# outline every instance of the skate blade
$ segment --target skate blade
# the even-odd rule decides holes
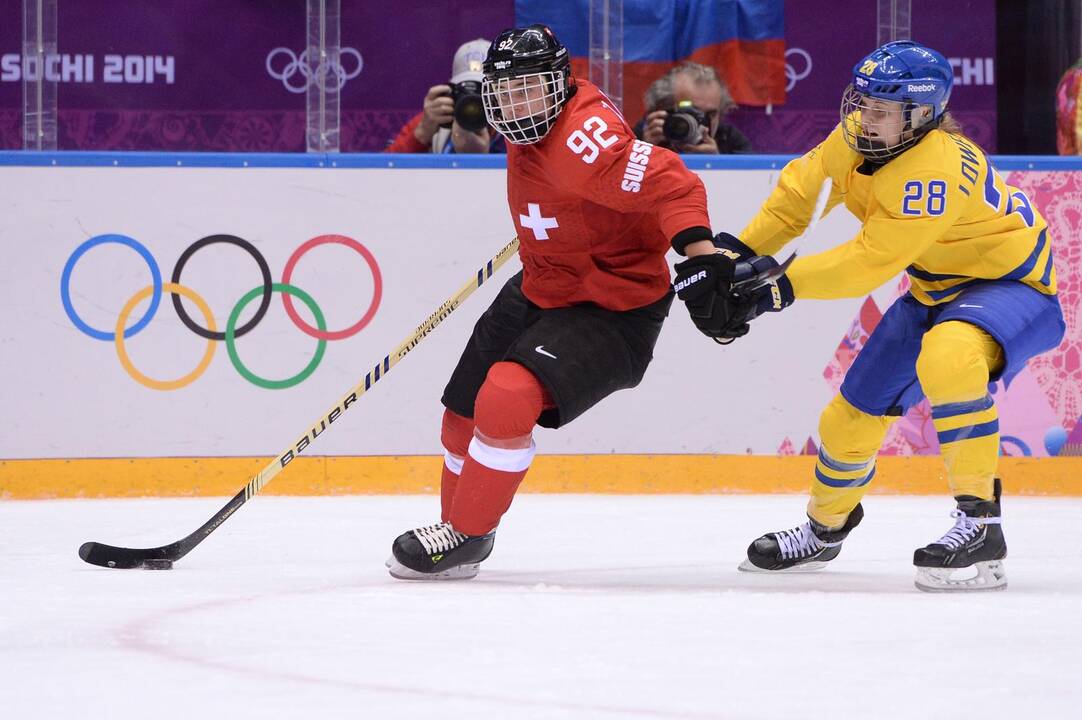
[[[828,563],[821,561],[814,561],[794,566],[786,569],[772,570],[761,568],[751,563],[750,560],[745,559],[738,567],[739,571],[755,573],[770,574],[783,574],[803,573],[820,571],[826,567]]]
[[[467,580],[476,576],[479,571],[479,563],[465,564],[434,573],[422,573],[403,566],[392,557],[386,561],[385,565],[388,569],[390,575],[397,579],[419,581],[444,581]]]
[[[1002,590],[1007,588],[1007,578],[1002,561],[977,562],[968,568],[939,568],[917,567],[917,573],[914,583],[918,590],[932,593],[955,592],[973,592]]]

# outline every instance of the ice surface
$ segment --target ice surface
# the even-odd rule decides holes
[[[830,569],[816,574],[765,576],[735,571],[748,542],[765,531],[796,525],[803,516],[801,496],[522,496],[517,499],[477,580],[453,584],[407,583],[390,579],[382,565],[395,534],[437,518],[435,497],[256,498],[170,572],[104,570],[81,563],[75,551],[86,540],[138,546],[168,543],[191,531],[217,510],[225,499],[0,502],[0,701],[3,718],[601,718],[1015,718],[1082,718],[1082,543],[1077,542],[1082,499],[1005,497],[1009,589],[1000,593],[928,596],[913,588],[912,549],[937,538],[951,526],[949,499],[872,496],[865,501],[867,516]]]

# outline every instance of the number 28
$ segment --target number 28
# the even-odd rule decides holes
[[[919,181],[909,181],[904,185],[905,194],[903,201],[902,214],[910,216],[918,216],[922,215],[939,216],[944,213],[946,202],[946,183],[941,180],[931,180],[926,184]],[[920,201],[924,200],[923,207]]]
[[[583,129],[576,130],[567,137],[566,144],[575,154],[580,155],[583,161],[588,164],[595,162],[600,153],[600,148],[607,148],[619,140],[616,135],[603,135],[608,129],[607,125],[599,116],[592,116],[583,123]],[[592,138],[586,134],[584,130],[592,130]]]

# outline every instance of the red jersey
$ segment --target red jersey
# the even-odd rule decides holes
[[[548,134],[535,145],[508,145],[508,202],[520,242],[520,255],[524,270],[522,289],[527,298],[544,309],[589,302],[611,310],[629,310],[655,302],[669,290],[670,274],[665,255],[672,239],[680,233],[685,241],[711,238],[705,190],[700,179],[672,152],[637,139],[622,116],[593,84],[579,80],[576,93],[568,101]]]

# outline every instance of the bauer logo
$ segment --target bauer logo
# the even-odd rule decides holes
[[[689,287],[695,283],[706,278],[707,274],[705,270],[701,270],[696,274],[685,279],[677,283],[674,287],[675,291],[679,292]]]
[[[295,456],[300,454],[332,423],[358,399],[355,391],[345,398],[341,407],[337,406],[329,412],[327,416],[320,420],[318,428],[314,426],[310,431],[295,444],[295,450],[289,450],[279,458],[280,467],[284,467],[295,458]]]

